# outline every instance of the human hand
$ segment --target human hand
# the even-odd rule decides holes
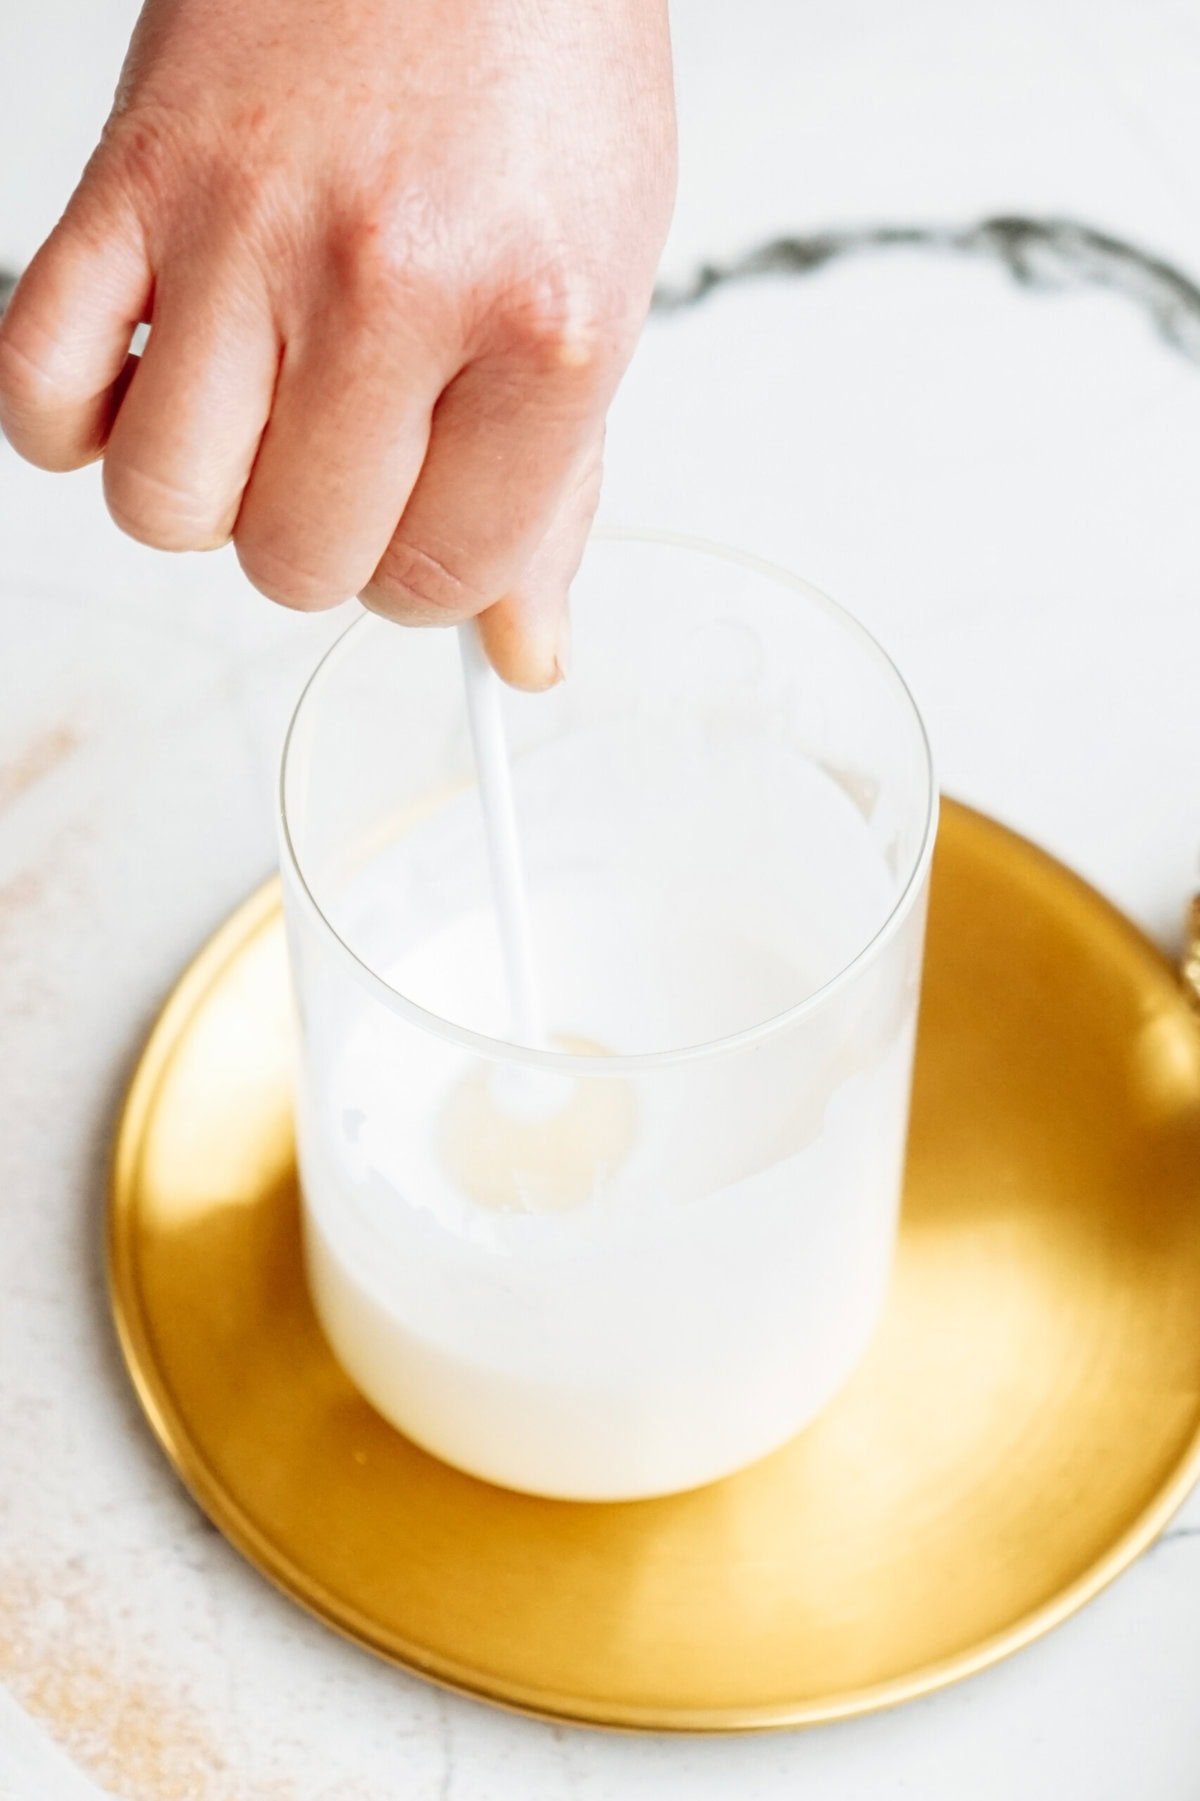
[[[214,547],[232,536],[248,578],[271,599],[307,610],[359,593],[372,609],[408,623],[453,622],[478,614],[498,671],[520,687],[546,687],[561,673],[564,600],[595,505],[604,416],[644,317],[674,189],[674,129],[665,0],[148,0],[129,51],[112,116],[64,217],[30,266],[0,323],[0,421],[18,451],[44,469],[73,469],[103,454],[105,495],[116,522],[136,539],[168,550]],[[127,354],[138,321],[153,325],[141,359]]]

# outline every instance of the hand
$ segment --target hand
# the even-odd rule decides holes
[[[674,131],[665,0],[149,0],[130,48],[112,116],[66,213],[24,276],[0,326],[0,420],[18,451],[45,469],[70,469],[103,454],[105,494],[116,522],[136,539],[166,549],[207,548],[234,538],[245,573],[263,593],[291,607],[322,608],[358,592],[372,609],[408,623],[453,622],[478,614],[498,671],[519,686],[546,687],[561,673],[564,599],[595,504],[604,416],[645,314],[674,188]],[[138,321],[153,325],[143,357],[127,354]]]

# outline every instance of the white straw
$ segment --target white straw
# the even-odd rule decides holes
[[[508,990],[511,1035],[516,1042],[540,1048],[547,1042],[535,969],[527,895],[514,808],[508,753],[500,702],[499,682],[489,664],[476,623],[469,620],[458,629],[468,715],[485,829],[492,895]]]

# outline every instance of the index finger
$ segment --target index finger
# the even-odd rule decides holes
[[[134,330],[150,315],[154,281],[140,234],[131,220],[93,215],[74,202],[20,280],[0,323],[0,426],[22,457],[45,469],[68,470],[94,460],[103,450],[121,398]]]

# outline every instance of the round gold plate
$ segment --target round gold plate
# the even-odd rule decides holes
[[[455,1472],[406,1442],[360,1399],[326,1347],[309,1304],[302,1270],[289,1098],[291,1036],[284,936],[275,884],[253,897],[221,930],[183,977],[147,1045],[120,1124],[111,1207],[111,1294],[130,1372],[157,1436],[187,1486],[235,1545],[294,1599],[368,1648],[447,1684],[543,1714],[621,1726],[723,1731],[824,1721],[898,1702],[985,1667],[1076,1610],[1153,1539],[1200,1471],[1200,1027],[1165,960],[1122,917],[1059,864],[983,816],[947,804],[935,869],[907,1192],[896,1272],[884,1323],[865,1362],[837,1403],[788,1447],[733,1479],[678,1498],[618,1506],[546,1502],[499,1490]]]

